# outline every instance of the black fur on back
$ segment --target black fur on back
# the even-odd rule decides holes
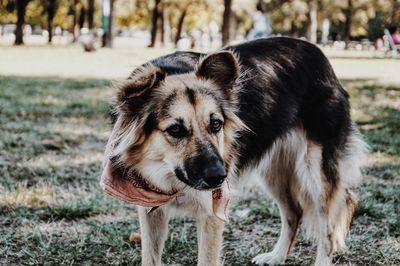
[[[241,65],[251,70],[239,94],[240,110],[239,116],[256,135],[244,132],[241,139],[241,159],[238,161],[245,165],[255,161],[263,154],[278,137],[296,127],[302,127],[305,131],[308,138],[322,145],[323,167],[324,172],[329,181],[335,184],[337,180],[336,165],[338,153],[345,148],[346,139],[351,129],[351,121],[349,111],[348,93],[342,88],[327,59],[317,47],[305,41],[288,38],[272,38],[270,39],[262,39],[227,48],[235,51],[239,56]]]
[[[338,155],[345,150],[347,138],[352,128],[349,110],[348,94],[342,87],[327,59],[317,47],[305,41],[290,38],[281,37],[277,38],[260,39],[224,48],[232,51],[238,56],[241,67],[246,70],[246,76],[242,77],[241,88],[238,95],[239,105],[239,116],[251,130],[242,133],[239,142],[239,170],[259,161],[262,155],[270,148],[274,141],[292,129],[302,127],[307,134],[307,138],[314,141],[322,146],[323,169],[328,181],[335,185],[337,181],[336,165]],[[154,65],[158,67],[168,75],[180,74],[195,71],[199,60],[204,54],[189,52],[177,52],[149,61]]]
[[[159,68],[168,75],[172,75],[188,73],[194,71],[199,60],[199,59],[203,54],[198,53],[194,52],[177,52],[170,54],[154,59],[148,62]],[[131,77],[135,75],[139,69],[136,69],[131,73]],[[147,63],[142,66],[146,66]]]

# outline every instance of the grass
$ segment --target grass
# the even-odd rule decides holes
[[[67,79],[52,77],[26,77],[0,76],[0,265],[138,265],[140,261],[140,245],[128,242],[130,234],[137,231],[139,226],[135,207],[113,200],[102,193],[98,184],[102,154],[109,130],[107,119],[109,111],[107,100],[113,95],[108,81],[96,79]],[[400,265],[400,86],[383,86],[372,80],[342,81],[351,95],[354,117],[371,147],[370,163],[366,170],[365,182],[359,190],[360,202],[348,241],[349,251],[334,258],[337,265]],[[252,257],[258,253],[271,249],[279,234],[279,215],[276,207],[255,188],[252,193],[240,199],[233,208],[230,222],[226,228],[223,255],[224,265],[248,265]],[[168,265],[195,265],[197,249],[195,224],[190,218],[177,218],[170,222],[170,231],[162,261]],[[289,265],[310,265],[313,261],[316,247],[299,235],[297,244],[288,261]]]

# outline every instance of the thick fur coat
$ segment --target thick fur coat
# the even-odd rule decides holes
[[[283,263],[290,252],[299,224],[303,224],[309,237],[314,238],[318,246],[315,265],[330,265],[333,252],[344,248],[344,242],[358,200],[350,189],[360,183],[362,177],[360,169],[365,160],[366,146],[350,116],[349,96],[336,77],[327,59],[317,47],[307,42],[289,38],[271,38],[257,40],[229,47],[208,55],[190,52],[178,52],[155,59],[135,70],[127,81],[118,90],[115,107],[116,120],[113,131],[115,147],[111,155],[127,169],[133,169],[141,179],[162,191],[182,191],[181,199],[172,201],[147,214],[147,208],[139,207],[142,241],[142,265],[160,265],[162,251],[167,232],[168,220],[174,211],[183,210],[195,217],[198,223],[199,251],[198,265],[218,265],[224,222],[213,215],[211,192],[226,182],[237,189],[238,179],[245,179],[251,175],[257,175],[279,207],[282,223],[281,234],[273,250],[256,256],[252,261],[255,265],[273,265]]]

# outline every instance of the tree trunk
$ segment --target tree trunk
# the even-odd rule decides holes
[[[71,11],[73,19],[72,28],[71,26],[71,31],[73,35],[73,42],[76,42],[77,38],[77,28],[76,30],[78,20],[77,11],[76,7],[78,2],[78,0],[74,0],[72,4]]]
[[[229,42],[230,36],[230,28],[231,12],[231,8],[232,0],[224,0],[224,10],[223,17],[222,30],[221,28],[222,34],[222,46],[224,46]]]
[[[174,42],[173,36],[172,35],[170,22],[169,17],[170,19],[170,14],[171,8],[168,8],[170,7],[164,5],[164,29],[163,27],[165,39],[164,40],[166,44],[168,44],[172,42]]]
[[[344,40],[346,44],[346,49],[349,41],[350,41],[351,33],[352,16],[353,12],[353,5],[352,0],[348,0],[348,6],[346,10],[344,11],[346,19],[344,29]]]
[[[14,45],[22,45],[24,44],[23,39],[23,27],[25,23],[25,19],[26,7],[28,3],[31,0],[19,0],[16,2],[17,10],[17,20],[15,34],[15,40]]]
[[[311,42],[313,43],[317,43],[317,28],[318,24],[317,17],[318,4],[318,0],[312,0],[309,4],[308,22],[306,34],[306,39]]]
[[[165,25],[166,27],[165,18],[165,11],[164,6],[165,5],[161,4],[162,6],[160,12],[159,20],[160,20],[159,28],[160,34],[160,40],[163,47],[165,44]]]
[[[52,42],[53,32],[53,22],[57,7],[57,3],[55,2],[58,0],[49,0],[47,4],[47,29],[49,34],[48,37],[48,43],[50,43]]]
[[[88,9],[87,13],[88,21],[88,27],[89,29],[93,29],[94,27],[94,17],[95,5],[95,1],[93,0],[88,0]]]
[[[80,12],[78,20],[79,29],[82,29],[84,26],[86,14],[86,10],[84,6],[82,6],[80,10]]]
[[[108,28],[106,33],[104,34],[103,39],[103,47],[107,47],[112,48],[113,46],[113,21],[114,13],[113,15],[114,5],[114,0],[110,0],[110,12],[108,20]]]
[[[181,38],[183,26],[185,17],[187,12],[188,6],[186,6],[182,12],[180,17],[179,18],[178,24],[177,27],[177,31],[174,42],[175,46],[176,46],[180,38]]]
[[[289,33],[290,36],[296,38],[298,37],[298,29],[296,25],[294,18],[291,23],[291,27]]]
[[[395,0],[392,0],[393,4],[392,7],[392,11],[390,23],[393,24],[395,24],[397,20],[396,19],[397,13],[400,7],[400,5],[399,1]]]
[[[151,28],[151,41],[148,47],[154,47],[155,45],[157,34],[158,22],[160,14],[159,13],[159,6],[161,2],[161,0],[156,0],[155,3],[155,5],[153,9]]]

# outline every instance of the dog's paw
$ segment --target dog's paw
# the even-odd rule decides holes
[[[253,265],[262,266],[280,265],[284,263],[285,260],[286,259],[272,252],[268,252],[270,253],[265,253],[257,255],[257,256],[252,259],[252,263]]]
[[[318,256],[317,254],[317,257],[315,261],[315,266],[328,266],[332,265],[331,260],[329,257],[330,256]]]
[[[141,237],[140,233],[136,232],[134,232],[130,235],[129,239],[129,243],[133,245],[137,245],[141,243]]]

